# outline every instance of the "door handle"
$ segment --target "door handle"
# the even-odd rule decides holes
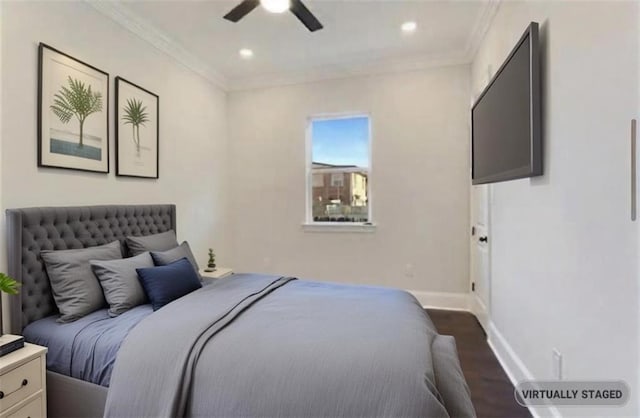
[[[488,241],[488,237],[486,236],[481,236],[483,237],[479,237],[479,242],[482,242],[487,243]]]

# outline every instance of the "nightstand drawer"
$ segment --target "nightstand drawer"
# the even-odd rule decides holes
[[[9,415],[6,416],[6,418],[43,418],[43,409],[42,411],[43,402],[42,395],[39,395],[17,410]]]
[[[38,391],[42,388],[42,377],[41,358],[36,358],[15,369],[8,372],[0,377],[0,390],[2,397],[0,400],[0,412],[4,411],[31,395]]]

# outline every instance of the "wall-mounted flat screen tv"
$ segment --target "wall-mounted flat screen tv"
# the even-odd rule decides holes
[[[542,175],[542,165],[540,55],[538,28],[538,23],[532,22],[500,68],[474,104],[472,110],[472,184],[490,183]]]

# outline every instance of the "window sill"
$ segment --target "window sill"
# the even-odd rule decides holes
[[[301,224],[304,232],[320,232],[359,233],[370,233],[375,232],[377,225],[372,223],[352,223],[348,222],[344,223],[334,222],[309,222]]]

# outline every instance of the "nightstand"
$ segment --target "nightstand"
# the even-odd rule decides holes
[[[230,268],[218,267],[212,272],[206,272],[205,269],[200,269],[199,273],[203,277],[214,279],[219,279],[227,277],[233,275],[233,270]]]
[[[24,347],[0,358],[0,418],[16,418],[20,417],[41,418],[46,418],[46,356],[47,348],[26,343]]]

